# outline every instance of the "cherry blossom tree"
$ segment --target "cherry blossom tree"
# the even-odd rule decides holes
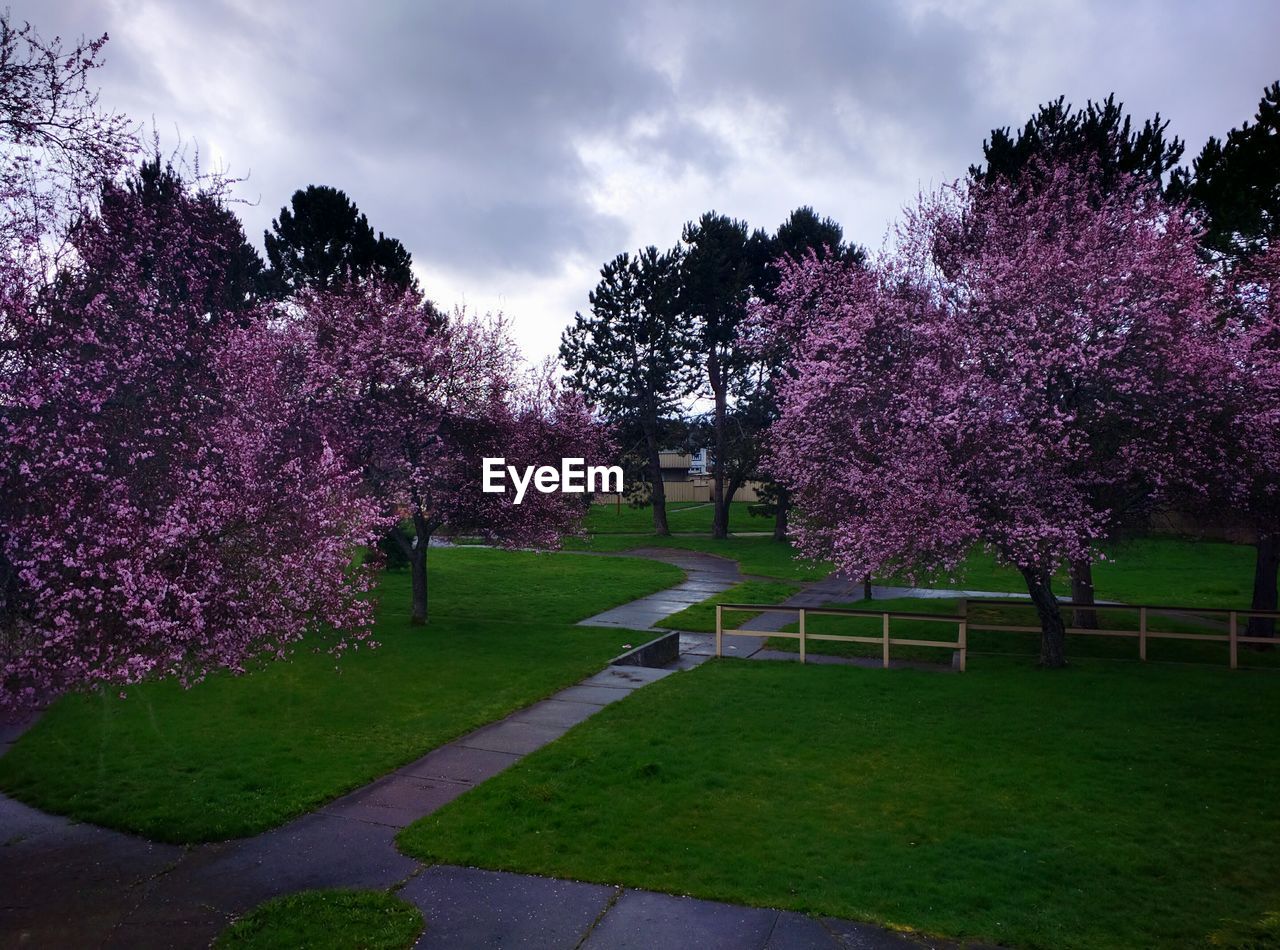
[[[347,631],[355,641],[369,633],[369,570],[351,566],[352,552],[366,537],[372,514],[350,469],[311,427],[284,357],[296,347],[265,314],[227,293],[245,238],[216,188],[196,192],[171,170],[156,175],[154,167],[120,184],[105,184],[97,213],[80,221],[71,233],[72,256],[54,283],[7,314],[17,344],[0,377],[0,495],[6,499],[0,532],[9,573],[0,641],[0,705],[18,707],[70,689],[101,684],[128,685],[153,676],[177,676],[189,682],[214,669],[240,670],[257,657],[279,654],[311,630]]]
[[[1189,357],[1203,365],[1216,363],[1224,368],[1215,378],[1219,385],[1202,396],[1211,406],[1212,414],[1194,435],[1215,446],[1218,455],[1206,460],[1208,492],[1191,493],[1192,504],[1199,502],[1210,510],[1231,509],[1251,527],[1255,536],[1255,572],[1251,608],[1269,612],[1278,609],[1277,576],[1280,571],[1280,426],[1280,247],[1273,245],[1236,267],[1228,278],[1226,316],[1219,333],[1195,348]],[[1252,636],[1275,636],[1275,620],[1251,617],[1247,633]]]
[[[1116,513],[1099,501],[1137,486],[1157,498],[1178,466],[1203,462],[1208,447],[1180,443],[1174,421],[1187,412],[1204,370],[1188,363],[1184,340],[1202,333],[1211,320],[1191,223],[1138,180],[1101,194],[1080,169],[1058,163],[1040,173],[1035,190],[1008,182],[958,184],[920,202],[900,227],[896,246],[871,272],[815,258],[785,266],[777,304],[759,316],[765,328],[799,336],[796,361],[780,385],[781,419],[773,429],[773,468],[802,513],[797,533],[802,551],[831,559],[854,575],[948,571],[977,543],[1021,571],[1042,626],[1041,663],[1050,668],[1065,665],[1064,624],[1050,580],[1067,560],[1093,555]]]
[[[549,367],[525,368],[504,322],[457,311],[443,320],[415,289],[404,290],[377,281],[332,292],[303,294],[294,300],[309,342],[309,399],[331,439],[363,474],[366,489],[378,507],[392,541],[403,551],[412,575],[412,622],[427,622],[427,553],[431,538],[443,528],[511,546],[555,547],[563,534],[576,530],[585,509],[582,495],[527,493],[518,506],[511,495],[482,492],[482,458],[503,457],[511,465],[556,464],[562,457],[603,458],[609,446],[581,398],[557,388]]]

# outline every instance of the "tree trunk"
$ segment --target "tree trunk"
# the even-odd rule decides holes
[[[1092,562],[1087,557],[1071,561],[1069,568],[1071,591],[1071,598],[1074,603],[1091,605],[1095,603],[1092,573]],[[1086,629],[1098,629],[1097,611],[1078,609],[1073,612],[1073,626]]]
[[[713,475],[713,538],[724,539],[728,534],[728,514],[724,496],[724,474],[726,458],[726,436],[725,432],[727,408],[724,382],[719,377],[719,361],[713,357],[709,374],[711,378],[715,404],[714,417],[715,465]]]
[[[1255,572],[1251,608],[1255,610],[1276,611],[1278,602],[1277,573],[1280,568],[1280,534],[1260,531],[1256,543]],[[1258,637],[1275,637],[1275,622],[1274,618],[1251,617],[1247,625],[1247,636]],[[1260,649],[1273,649],[1268,645],[1263,645]]]
[[[670,533],[666,508],[665,487],[662,477],[659,446],[656,425],[646,422],[644,429],[648,458],[648,465],[651,482],[651,497],[654,534],[667,537]]]
[[[786,541],[788,529],[789,499],[789,493],[784,489],[778,486],[777,490],[775,518],[773,533],[773,540],[778,541]]]
[[[722,502],[717,506],[717,511],[714,519],[724,525],[724,533],[717,537],[727,537],[732,503],[737,491],[742,487],[742,479],[736,477],[727,480],[722,492]]]
[[[427,559],[431,529],[422,513],[414,512],[415,535],[409,553],[409,560],[411,572],[412,600],[410,623],[414,625],[425,625],[428,620],[428,590]]]
[[[1061,668],[1067,665],[1065,655],[1065,629],[1058,601],[1052,590],[1049,572],[1023,569],[1022,573],[1042,626],[1040,666],[1048,669]]]
[[[873,599],[873,589],[871,576],[867,575],[863,581],[863,599],[869,601]]]

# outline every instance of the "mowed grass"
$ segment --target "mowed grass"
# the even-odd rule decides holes
[[[980,630],[982,623],[1004,626],[1039,626],[1033,605],[989,605],[971,598],[966,609],[970,623],[967,638],[971,664],[976,656],[999,654],[1038,657],[1040,645],[1040,633]],[[1226,643],[1148,638],[1147,655],[1148,661],[1227,665],[1230,656]],[[827,605],[836,609],[959,616],[960,601],[949,598],[896,598]],[[1069,659],[1084,657],[1136,660],[1140,657],[1137,638],[1068,634],[1067,651]],[[882,636],[882,616],[853,617],[812,614],[806,617],[806,634],[875,637]],[[1148,618],[1148,631],[1223,636],[1225,617],[1186,613],[1166,614],[1151,611]],[[890,618],[890,638],[942,641],[955,641],[959,627],[955,622]],[[881,645],[809,639],[807,649],[810,653],[858,657],[881,657]],[[1094,610],[1100,629],[1138,631],[1140,622],[1136,611],[1099,607]],[[950,664],[952,651],[944,648],[892,645],[890,658]],[[1261,651],[1240,647],[1239,662],[1242,667],[1280,667],[1280,651]],[[797,652],[799,647],[797,639],[772,637],[767,644],[774,649]],[[795,633],[796,623],[773,628]],[[1068,626],[1074,622],[1070,608],[1063,613]]]
[[[1094,563],[1096,599],[1141,603],[1246,609],[1251,600],[1255,552],[1252,546],[1174,538],[1147,538],[1107,545],[1104,559]],[[799,555],[790,543],[773,541],[770,537],[734,536],[719,541],[708,537],[638,535],[599,533],[584,539],[569,539],[568,547],[597,551],[624,551],[652,547],[702,551],[737,561],[743,573],[789,581],[810,581],[825,578],[834,568],[829,562],[809,560]],[[946,574],[873,578],[877,585],[929,587],[1019,594],[1025,592],[1025,582],[1015,569],[998,563],[990,553],[975,548],[954,571]],[[1069,596],[1069,584],[1064,573],[1054,580],[1059,596]]]
[[[832,571],[832,565],[825,562],[813,562],[798,556],[790,544],[759,536],[732,536],[718,540],[710,537],[600,534],[583,539],[566,539],[566,548],[604,552],[628,551],[640,548],[659,548],[698,551],[736,560],[743,573],[790,581],[807,581],[823,579]]]
[[[423,628],[408,625],[409,579],[407,572],[388,573],[381,585],[375,649],[361,648],[340,658],[302,646],[290,661],[272,662],[245,676],[218,675],[187,691],[172,681],[131,688],[123,700],[115,692],[64,697],[0,761],[0,789],[44,810],[170,842],[217,840],[256,833],[317,807],[455,737],[594,673],[633,636],[629,632],[571,626],[578,619],[677,583],[684,575],[676,568],[653,561],[480,550],[431,551],[431,623]]]
[[[621,506],[611,503],[591,505],[584,525],[588,534],[651,534],[653,530],[653,508],[649,505],[634,507],[624,502]],[[713,505],[701,502],[667,502],[668,528],[673,532],[711,532],[713,518]],[[746,502],[732,502],[730,508],[730,532],[754,532],[773,531],[773,518],[752,515],[750,511],[751,504]]]
[[[1104,557],[1093,565],[1096,598],[1131,603],[1164,604],[1209,607],[1248,607],[1251,597],[1255,552],[1252,546],[1177,538],[1160,537],[1136,539],[1103,546]],[[951,574],[915,578],[899,577],[877,582],[886,584],[1013,593],[1026,593],[1025,581],[1014,568],[998,564],[993,556],[981,549],[973,551]],[[1065,598],[1071,591],[1064,572],[1055,579],[1055,590]]]
[[[414,944],[423,931],[423,916],[415,906],[386,892],[350,890],[316,890],[293,893],[267,901],[230,925],[214,942],[214,950],[352,950],[405,950]]]
[[[778,604],[803,589],[799,584],[771,581],[746,581],[667,617],[662,621],[661,626],[678,630],[698,632],[715,632],[715,605],[720,604]],[[724,628],[736,628],[755,616],[759,616],[760,612],[732,610],[723,613]]]
[[[400,834],[400,847],[419,858],[635,886],[730,901],[866,920],[930,933],[1033,947],[1123,948],[1209,945],[1214,934],[1275,933],[1266,916],[1280,909],[1280,731],[1274,728],[1280,682],[1275,673],[1083,661],[1068,671],[1042,672],[1021,661],[994,658],[963,675],[727,660],[667,678],[608,708],[572,732]]]

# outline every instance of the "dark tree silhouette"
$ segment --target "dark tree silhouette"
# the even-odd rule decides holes
[[[680,311],[680,249],[661,253],[651,245],[632,256],[624,252],[603,267],[599,284],[589,295],[590,314],[576,314],[574,324],[561,336],[560,355],[573,386],[599,408],[617,431],[638,431],[644,448],[646,474],[651,484],[654,531],[660,535],[669,535],[659,454],[662,419],[678,409],[695,385],[692,354],[694,338]]]
[[[799,262],[811,253],[822,259],[832,258],[861,264],[865,259],[864,249],[845,241],[842,226],[831,217],[820,217],[811,206],[800,206],[779,226],[772,239],[761,244],[766,260],[757,272],[755,292],[767,305],[773,303],[780,276],[776,263],[783,258]],[[762,364],[762,372],[757,377],[761,390],[751,398],[749,410],[739,414],[738,444],[755,443],[748,455],[758,462],[766,430],[778,416],[775,393],[778,376],[783,372],[791,355],[790,349],[777,335],[770,341],[775,345],[757,350],[756,357]],[[772,513],[774,520],[773,538],[783,542],[787,537],[790,500],[786,489],[769,478],[767,472],[751,472],[763,482],[761,496],[765,513]],[[751,440],[745,438],[745,428],[752,424],[760,425]]]
[[[270,267],[266,287],[271,293],[281,296],[306,289],[316,291],[336,290],[347,284],[361,283],[373,278],[401,289],[418,288],[411,269],[411,255],[399,241],[374,231],[365,216],[344,192],[329,186],[310,185],[305,190],[297,190],[263,237]]]
[[[730,400],[737,378],[750,367],[751,360],[739,344],[740,333],[769,240],[763,232],[750,232],[746,223],[712,211],[685,225],[682,238],[686,246],[682,269],[686,312],[696,326],[699,358],[713,402],[712,423],[715,460],[713,475],[713,537],[724,538],[728,533],[728,517],[733,491],[726,491],[730,445],[728,427]]]
[[[215,319],[248,312],[256,305],[264,278],[264,264],[256,249],[246,240],[240,220],[224,202],[221,183],[215,182],[211,191],[194,191],[179,171],[157,154],[143,162],[126,180],[123,189],[113,184],[104,185],[100,201],[105,213],[114,210],[116,205],[126,203],[141,210],[133,215],[118,214],[122,226],[143,229],[138,218],[148,215],[158,219],[160,227],[179,217],[188,222],[202,240],[206,258],[204,266],[215,267],[220,276],[219,281],[195,283],[203,297],[198,303],[201,311]],[[177,299],[187,300],[191,289],[176,286],[165,290]],[[145,254],[140,257],[146,276],[152,279],[151,260]]]
[[[983,142],[985,165],[970,166],[971,178],[989,184],[997,180],[1019,181],[1028,169],[1049,167],[1053,163],[1064,162],[1082,167],[1091,164],[1102,195],[1111,194],[1121,177],[1131,175],[1152,181],[1163,190],[1170,185],[1171,174],[1184,152],[1184,143],[1176,137],[1166,138],[1167,123],[1158,113],[1138,127],[1112,93],[1102,102],[1089,101],[1083,109],[1076,110],[1062,97],[1041,106],[1016,134],[1007,127],[993,130],[989,139]]]
[[[1181,169],[1175,177],[1174,190],[1178,197],[1184,196],[1205,214],[1206,232],[1202,243],[1211,251],[1221,255],[1231,264],[1253,257],[1271,246],[1280,232],[1280,85],[1280,80],[1265,89],[1254,120],[1230,131],[1224,141],[1211,137],[1195,160],[1191,174]]]

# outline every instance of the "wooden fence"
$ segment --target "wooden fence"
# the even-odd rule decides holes
[[[1137,611],[1138,629],[1115,629],[1066,626],[1067,635],[1078,635],[1137,639],[1139,659],[1145,661],[1147,657],[1147,645],[1149,640],[1176,640],[1224,643],[1228,645],[1228,662],[1231,669],[1238,669],[1238,648],[1240,644],[1277,645],[1276,638],[1239,635],[1240,619],[1253,617],[1280,619],[1280,611],[1244,610],[1166,605],[1139,605],[1104,603],[1090,605],[1060,602],[1062,612],[1091,611],[1096,614],[1113,611]],[[1167,618],[1206,617],[1226,617],[1227,634],[1175,632],[1149,629],[1149,619],[1152,614]],[[1014,625],[990,623],[969,619],[970,629],[998,632],[1040,633],[1041,625]],[[969,605],[1034,608],[1030,601],[1017,599],[975,598],[961,601],[961,610],[967,617]]]
[[[682,502],[709,503],[713,495],[713,486],[710,478],[698,478],[684,481],[664,481],[665,498],[668,503]],[[749,482],[738,488],[733,497],[733,501],[753,503],[759,501],[761,484],[757,482]],[[618,500],[617,493],[597,493],[592,500],[599,504],[615,504]],[[647,488],[638,484],[631,487],[647,492]],[[630,499],[629,495],[620,500],[625,504],[629,503]]]
[[[810,608],[752,604],[720,604],[716,606],[715,655],[721,657],[724,636],[774,637],[798,640],[800,663],[806,662],[809,641],[862,643],[882,646],[882,667],[889,668],[891,646],[933,647],[956,650],[958,670],[963,672],[967,666],[968,632],[972,630],[1013,633],[1041,633],[1040,625],[1001,624],[972,619],[969,614],[970,605],[1035,609],[1029,600],[994,598],[960,599],[958,614],[938,614],[830,608]],[[1280,645],[1276,638],[1240,635],[1240,619],[1253,617],[1280,619],[1280,611],[1244,610],[1161,605],[1097,604],[1091,605],[1059,602],[1064,614],[1078,610],[1107,611],[1137,611],[1138,630],[1066,626],[1066,634],[1137,639],[1139,660],[1147,660],[1147,641],[1158,639],[1224,643],[1228,645],[1229,668],[1238,669],[1238,645]],[[806,630],[806,619],[813,616],[880,617],[881,636],[861,636],[811,633]],[[798,615],[798,631],[755,631],[724,628],[723,611],[743,611],[755,613],[779,612]],[[1149,617],[1153,614],[1164,617],[1194,616],[1227,618],[1227,634],[1175,632],[1149,629]],[[892,620],[936,622],[956,625],[955,641],[925,640],[892,636],[891,625]]]
[[[889,668],[891,646],[912,646],[946,648],[958,651],[958,669],[962,672],[966,669],[968,624],[965,616],[915,613],[896,611],[881,611],[829,608],[801,608],[772,605],[746,604],[718,604],[716,609],[715,656],[722,656],[723,636],[765,636],[799,640],[799,662],[806,662],[808,641],[843,642],[881,645],[883,667]],[[763,632],[725,629],[723,625],[724,610],[758,612],[781,612],[798,614],[798,632],[774,631]],[[806,629],[807,616],[881,617],[881,635],[877,637],[808,633]],[[957,624],[957,637],[955,641],[924,640],[891,636],[891,623],[893,619]]]

